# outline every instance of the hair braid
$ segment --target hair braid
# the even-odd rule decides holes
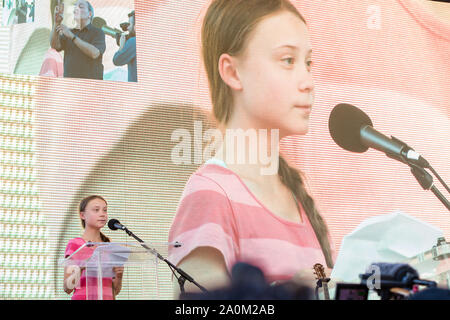
[[[279,169],[278,173],[282,182],[290,189],[297,199],[302,205],[305,212],[315,232],[317,238],[319,242],[326,261],[327,266],[332,269],[333,263],[327,225],[320,214],[315,205],[314,199],[309,195],[306,189],[302,178],[299,171],[289,165],[284,158],[280,156],[279,159]]]

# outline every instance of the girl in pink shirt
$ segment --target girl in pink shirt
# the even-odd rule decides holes
[[[79,208],[79,213],[84,231],[82,236],[70,240],[67,245],[65,252],[65,258],[69,257],[77,251],[81,247],[89,242],[110,242],[110,239],[100,231],[106,224],[108,220],[107,215],[107,201],[102,197],[97,195],[93,195],[83,199],[80,203]],[[67,294],[73,293],[72,300],[97,300],[101,297],[98,296],[97,277],[86,277],[85,268],[80,268],[76,266],[70,266],[65,268],[64,279],[64,289]],[[123,271],[123,267],[114,267],[115,277],[102,279],[102,286],[103,300],[113,300],[120,291],[122,282]],[[73,259],[80,260],[84,260],[90,258],[95,250],[95,246],[91,247],[85,247],[76,253]]]
[[[202,54],[209,82],[213,111],[223,138],[217,153],[191,176],[185,187],[169,236],[169,240],[182,242],[181,248],[169,248],[169,259],[191,275],[199,283],[208,289],[228,283],[232,265],[239,260],[260,267],[269,281],[288,280],[296,276],[314,283],[312,267],[316,262],[332,268],[333,264],[332,253],[327,227],[317,209],[311,196],[307,193],[302,176],[278,154],[278,140],[290,135],[305,135],[308,131],[309,119],[314,99],[314,86],[311,73],[311,48],[306,21],[288,0],[213,0],[206,13],[202,29]],[[247,141],[253,136],[256,140],[244,146],[229,143],[232,137],[246,135]],[[261,155],[255,162],[254,148],[256,144],[269,154],[269,163]],[[190,284],[186,284],[186,290],[197,290]],[[245,161],[236,161],[236,155]],[[276,170],[271,170],[273,163]]]

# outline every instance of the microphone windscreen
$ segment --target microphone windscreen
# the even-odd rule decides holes
[[[121,223],[116,219],[110,219],[108,223],[108,225],[109,229],[113,230],[117,230],[118,229],[115,225],[116,223],[119,224]]]
[[[335,106],[330,115],[329,120],[329,128],[330,134],[335,143],[344,149],[353,152],[357,152],[361,153],[367,151],[368,147],[362,144],[360,137],[360,129],[366,125],[373,126],[372,122],[367,114],[358,108],[352,105],[343,103]]]

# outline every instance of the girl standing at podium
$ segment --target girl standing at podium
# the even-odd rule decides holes
[[[69,241],[66,247],[65,254],[65,258],[70,256],[82,246],[90,242],[110,242],[110,239],[100,231],[106,224],[108,220],[107,211],[107,201],[102,197],[97,195],[93,195],[83,199],[79,205],[79,214],[84,231],[81,237],[74,238]],[[64,280],[64,291],[68,294],[73,293],[72,300],[85,300],[98,299],[97,278],[88,278],[87,282],[88,284],[88,296],[86,296],[86,280],[85,269],[74,266],[65,267]],[[103,300],[113,300],[121,289],[124,267],[116,267],[112,269],[115,273],[114,278],[103,278]],[[87,259],[91,256],[96,247],[86,247],[76,254],[78,259],[82,260]]]
[[[190,274],[199,283],[209,289],[228,284],[231,268],[237,260],[247,262],[261,268],[269,282],[287,280],[294,278],[305,280],[314,285],[313,264],[319,263],[330,268],[333,266],[332,251],[325,222],[319,213],[312,197],[308,194],[302,175],[278,154],[277,147],[280,139],[292,135],[305,135],[308,131],[309,119],[314,99],[314,87],[311,70],[311,48],[308,29],[304,18],[288,0],[213,0],[206,13],[202,28],[202,57],[208,78],[214,116],[221,130],[222,148],[192,175],[186,185],[169,234],[169,242],[178,241],[183,244],[180,248],[169,248],[169,260]],[[275,171],[259,157],[256,162],[249,161],[253,145],[248,144],[242,149],[230,147],[228,143],[229,133],[240,134],[251,132],[258,138],[259,146],[266,144],[266,151],[271,150],[271,164],[276,160]],[[244,164],[227,155],[237,153],[245,159]],[[191,284],[186,282],[186,291],[198,290]]]

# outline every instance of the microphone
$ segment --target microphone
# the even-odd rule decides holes
[[[423,168],[430,168],[429,164],[424,158],[405,143],[391,135],[391,139],[373,128],[373,124],[368,115],[358,108],[349,104],[342,103],[335,106],[330,115],[329,120],[329,129],[331,137],[339,146],[348,151],[362,153],[371,148],[384,152],[389,157],[407,164],[413,164]]]
[[[110,219],[108,223],[108,225],[109,229],[114,230],[120,229],[121,230],[126,230],[126,227],[122,225],[119,221],[120,220],[114,219]]]
[[[114,38],[116,38],[116,34],[119,33],[121,34],[122,32],[121,30],[114,28],[108,26],[106,20],[100,17],[94,17],[92,23],[92,25],[100,29],[102,29],[105,34],[110,36]]]
[[[450,203],[433,183],[433,177],[424,169],[429,169],[438,179],[450,194],[450,189],[432,166],[424,158],[405,143],[391,135],[391,139],[374,129],[371,119],[362,110],[352,105],[343,103],[335,106],[330,114],[328,126],[331,137],[339,146],[348,151],[362,153],[371,148],[384,152],[389,157],[404,163],[411,167],[411,172],[424,190],[431,190],[436,196],[446,207],[450,212]]]
[[[105,34],[106,35],[110,36],[115,39],[116,39],[117,45],[120,45],[119,41],[122,34],[122,30],[108,26],[106,20],[100,17],[94,17],[92,23],[93,26],[102,30]]]

